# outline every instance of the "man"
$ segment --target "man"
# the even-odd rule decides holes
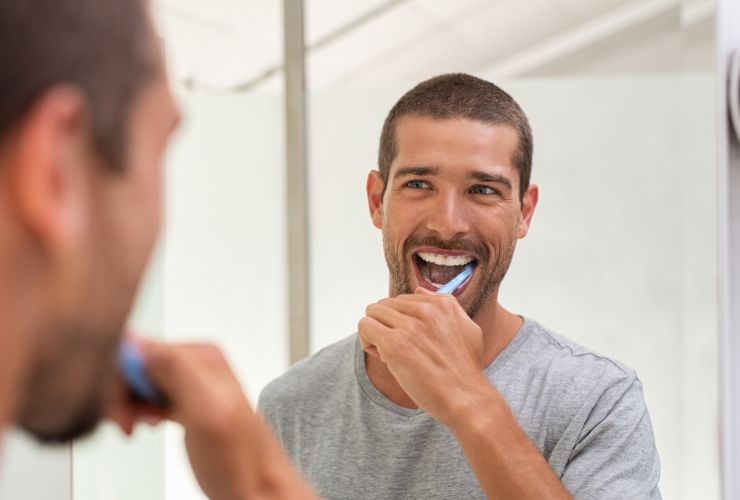
[[[188,453],[197,479],[209,498],[309,498],[311,494],[249,406],[235,378],[218,349],[205,345],[168,345],[139,341],[149,374],[169,402],[165,410],[134,403],[116,378],[116,353],[135,292],[159,229],[162,153],[179,117],[168,86],[161,55],[143,0],[26,0],[0,2],[0,276],[0,426],[16,423],[43,441],[66,441],[90,431],[105,413],[118,422],[127,433],[139,418],[168,418],[183,424]]]
[[[435,77],[418,85],[401,98],[387,116],[380,138],[378,169],[369,173],[366,189],[372,224],[382,230],[385,255],[389,271],[389,297],[368,306],[355,335],[324,349],[264,388],[259,405],[301,472],[323,498],[511,499],[528,498],[637,499],[658,498],[659,460],[639,381],[632,370],[591,352],[525,318],[512,314],[498,303],[498,293],[518,240],[527,235],[538,200],[538,187],[530,184],[532,137],[526,115],[507,93],[490,83],[468,75],[456,74]],[[433,293],[471,262],[475,265],[472,276],[451,295]]]

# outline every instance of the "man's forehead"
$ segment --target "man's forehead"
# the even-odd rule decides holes
[[[516,130],[509,125],[489,123],[462,118],[437,118],[417,116],[408,116],[399,120],[396,131],[396,153],[391,169],[391,176],[398,166],[411,167],[438,167],[446,165],[458,165],[462,169],[471,168],[476,169],[497,170],[500,175],[506,172],[514,173],[513,157],[518,148],[518,136]]]

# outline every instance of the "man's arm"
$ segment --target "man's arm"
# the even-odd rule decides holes
[[[513,499],[565,499],[571,496],[555,474],[548,463],[526,434],[502,397],[485,377],[480,388],[480,395],[471,399],[456,411],[457,417],[447,425],[459,443],[468,460],[475,475],[488,498]]]
[[[381,300],[367,308],[367,314],[357,326],[365,352],[380,357],[401,387],[418,406],[439,422],[449,428],[460,444],[483,491],[491,499],[563,499],[571,497],[540,452],[531,442],[501,396],[484,375],[482,363],[482,335],[479,327],[470,319],[453,296],[433,294],[419,288],[416,294]]]
[[[184,427],[186,449],[195,475],[205,494],[215,500],[239,500],[244,499],[285,500],[317,498],[295,470],[262,420],[251,408],[237,380],[220,351],[214,346],[201,344],[175,345],[141,341],[140,345],[148,374],[167,399],[168,407],[163,411],[130,403],[120,404],[112,410],[111,417],[119,423],[125,432],[130,432],[135,421],[165,418],[179,423]]]

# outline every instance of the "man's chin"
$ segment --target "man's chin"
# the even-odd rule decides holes
[[[63,444],[90,435],[96,428],[102,418],[102,411],[88,411],[78,415],[72,420],[62,425],[45,425],[41,422],[35,423],[29,423],[21,422],[20,427],[31,435],[41,443],[50,444]]]

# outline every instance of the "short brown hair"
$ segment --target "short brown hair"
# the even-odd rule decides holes
[[[38,98],[55,85],[68,84],[80,90],[88,102],[92,146],[106,164],[116,169],[123,168],[126,140],[126,126],[134,99],[139,91],[153,76],[157,67],[154,48],[155,43],[148,16],[148,3],[143,0],[4,0],[0,4],[0,142],[4,139],[12,127],[19,122]]]
[[[533,147],[532,133],[527,117],[513,98],[495,84],[467,74],[457,73],[436,76],[417,85],[400,98],[390,111],[385,120],[381,134],[378,155],[378,166],[383,182],[387,185],[390,167],[397,153],[395,133],[396,125],[402,117],[411,115],[443,119],[448,118],[464,118],[490,124],[511,126],[518,133],[518,147],[512,160],[520,175],[520,200],[524,196],[530,181]]]

